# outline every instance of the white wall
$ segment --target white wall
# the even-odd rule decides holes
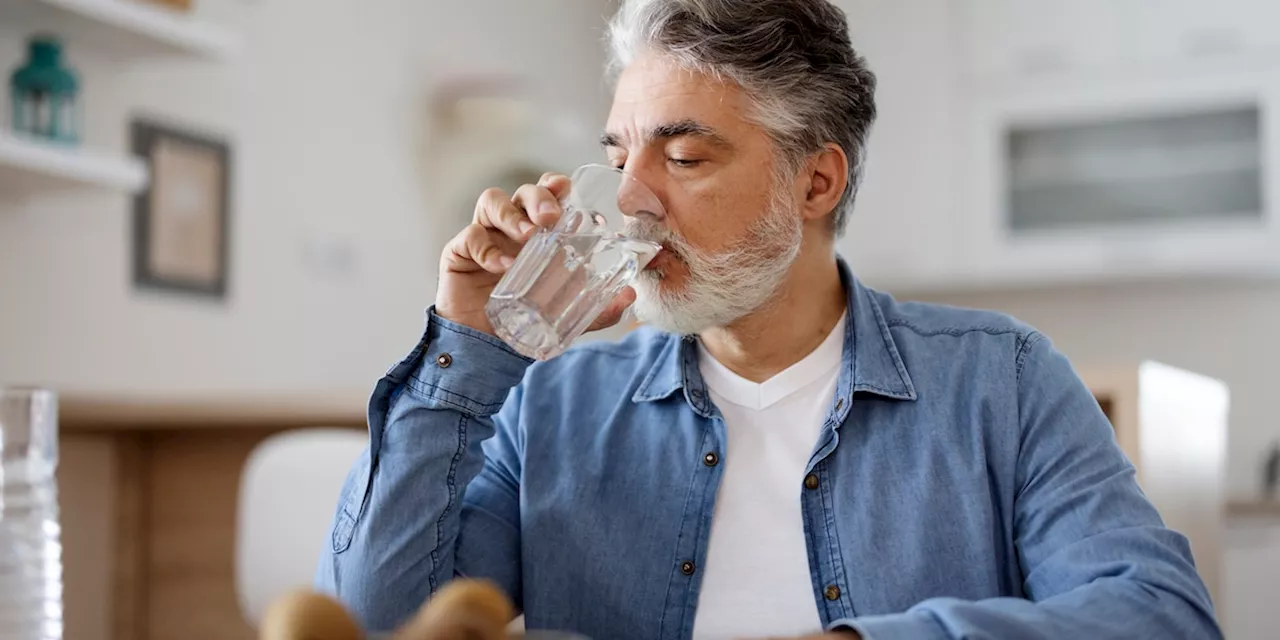
[[[115,150],[126,149],[128,116],[135,112],[155,114],[226,135],[234,144],[231,292],[225,304],[132,290],[129,200],[116,195],[62,196],[0,206],[0,383],[36,382],[70,390],[142,393],[264,392],[307,389],[360,394],[413,345],[433,296],[439,247],[457,230],[458,213],[429,210],[420,167],[427,88],[436,78],[469,69],[508,70],[556,80],[550,91],[583,106],[578,120],[593,128],[603,117],[599,86],[599,36],[605,4],[599,0],[423,2],[408,0],[271,0],[264,2],[205,2],[197,11],[241,29],[247,41],[243,56],[229,64],[183,61],[111,62],[70,42],[67,55],[83,77],[88,143]],[[317,243],[351,255],[345,271],[308,260]],[[0,68],[10,69],[20,61],[21,41],[0,38]]]

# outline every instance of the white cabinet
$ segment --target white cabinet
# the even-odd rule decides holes
[[[944,290],[1085,283],[1147,278],[1280,277],[1280,65],[1280,3],[1273,0],[902,0],[843,0],[855,42],[879,76],[879,118],[870,143],[866,182],[841,250],[868,283],[905,295]]]
[[[1124,14],[1118,8],[1117,0],[963,0],[959,3],[969,74],[985,78],[1015,77],[1103,66],[1123,55],[1125,26],[1119,18]]]
[[[1203,61],[1240,56],[1263,56],[1280,53],[1280,29],[1275,28],[1280,21],[1280,4],[1272,0],[1126,0],[1122,3],[1134,18],[1130,21],[1134,27],[1132,38],[1133,55],[1142,62],[1155,64],[1180,60]]]
[[[961,207],[965,218],[961,258],[969,285],[1035,284],[1126,278],[1280,274],[1280,219],[1273,204],[1280,195],[1280,167],[1267,159],[1280,145],[1280,76],[1270,71],[1128,83],[1105,83],[1023,93],[999,93],[969,101],[970,113],[957,162],[961,172]]]
[[[1096,282],[1155,277],[1280,277],[1280,148],[1280,28],[1280,2],[1269,0],[1076,0],[959,0],[952,5],[953,31],[938,37],[954,53],[938,55],[938,68],[911,67],[919,97],[899,100],[887,90],[882,106],[904,109],[921,129],[941,118],[953,133],[935,146],[904,144],[918,135],[895,132],[893,155],[951,153],[948,171],[932,170],[928,162],[894,168],[899,190],[950,184],[952,201],[912,223],[925,230],[928,269],[904,272],[888,288],[905,292]],[[950,82],[951,92],[926,95],[918,88]],[[906,234],[888,247],[914,246],[918,239]],[[881,39],[891,43],[910,37],[898,31]],[[919,196],[895,194],[894,203],[909,202]]]
[[[1141,69],[1181,63],[1216,64],[1226,60],[1253,58],[1280,53],[1280,3],[1268,0],[1048,0],[963,0],[959,1],[967,72],[970,77],[998,82],[1053,74],[1072,73],[1115,76]]]

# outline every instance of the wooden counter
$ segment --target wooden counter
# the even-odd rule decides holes
[[[234,588],[235,517],[240,473],[248,454],[264,438],[284,430],[306,427],[365,427],[366,396],[336,393],[306,397],[175,398],[155,400],[69,395],[60,398],[61,459],[59,468],[64,550],[66,637],[81,640],[139,640],[185,638],[196,640],[247,640],[255,636],[241,616]]]

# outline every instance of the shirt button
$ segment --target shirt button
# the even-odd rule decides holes
[[[436,359],[437,364],[441,368],[447,368],[452,365],[453,360],[451,355],[447,353],[441,353]]]
[[[835,409],[837,412],[841,410],[843,406],[844,402],[843,398],[838,398],[836,404]]]
[[[709,452],[704,455],[703,460],[705,465],[709,467],[715,467],[718,463],[718,455],[714,452]]]
[[[680,569],[683,574],[687,576],[692,575],[695,571],[696,568],[693,562],[689,561],[685,561],[680,564]]]
[[[833,584],[826,587],[824,591],[825,598],[830,601],[835,601],[840,597],[841,591],[838,586]]]
[[[804,482],[804,486],[808,489],[812,490],[818,488],[819,484],[819,480],[817,474],[810,473],[805,477]]]

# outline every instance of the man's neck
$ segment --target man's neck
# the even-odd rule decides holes
[[[767,380],[812,353],[832,331],[847,307],[846,296],[834,255],[828,252],[818,255],[801,255],[791,269],[774,299],[764,307],[727,327],[703,331],[700,336],[704,346],[715,359],[738,375],[758,383]]]

